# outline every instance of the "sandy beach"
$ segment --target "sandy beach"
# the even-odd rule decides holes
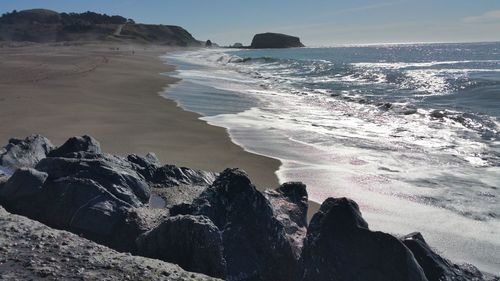
[[[163,73],[173,70],[173,66],[165,65],[158,57],[169,50],[165,48],[110,44],[86,44],[73,46],[37,45],[0,48],[0,143],[5,145],[10,137],[23,137],[36,133],[44,135],[59,145],[71,136],[89,134],[100,140],[104,151],[121,155],[154,152],[163,163],[167,163],[218,172],[228,167],[238,167],[244,169],[259,188],[277,187],[278,181],[275,172],[281,163],[277,160],[249,153],[232,143],[225,129],[211,126],[200,120],[197,114],[183,110],[173,102],[158,95],[177,80]]]

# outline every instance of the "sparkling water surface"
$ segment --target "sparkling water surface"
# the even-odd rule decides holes
[[[372,229],[387,231],[399,235],[419,230],[428,241],[446,256],[460,262],[470,262],[489,272],[500,274],[500,110],[500,43],[471,43],[467,44],[429,44],[354,46],[276,50],[247,50],[213,49],[174,53],[167,56],[167,61],[180,66],[174,75],[184,80],[166,96],[176,100],[186,109],[201,113],[210,124],[227,128],[233,141],[252,152],[280,159],[283,163],[277,174],[281,182],[301,180],[307,184],[310,199],[319,202],[330,196],[347,196],[357,201]]]

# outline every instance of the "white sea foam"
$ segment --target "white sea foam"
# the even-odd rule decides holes
[[[442,61],[420,62],[394,62],[390,63],[384,62],[372,62],[368,63],[364,62],[356,63],[352,63],[353,66],[364,68],[377,68],[392,69],[415,68],[428,68],[434,66],[442,66],[447,65],[447,66],[459,64],[478,63],[500,63],[500,60],[462,60],[460,61]]]
[[[311,200],[319,202],[330,196],[348,196],[358,202],[371,228],[399,234],[420,230],[430,243],[455,261],[470,262],[489,272],[500,274],[500,205],[499,182],[500,168],[494,153],[500,154],[500,143],[496,140],[486,143],[478,132],[484,129],[481,123],[452,111],[444,113],[444,118],[433,117],[431,108],[412,108],[410,103],[392,103],[387,111],[381,110],[377,104],[357,101],[367,97],[353,91],[332,92],[328,89],[308,89],[295,87],[306,79],[300,75],[291,77],[293,73],[279,62],[243,66],[231,62],[236,56],[220,54],[220,49],[174,55],[174,59],[203,66],[178,70],[179,77],[200,85],[226,91],[233,91],[258,100],[257,106],[236,114],[220,114],[202,118],[212,125],[227,127],[233,141],[251,152],[279,159],[283,163],[277,174],[281,182],[300,180],[306,182]],[[434,70],[417,70],[407,71],[407,78],[414,79],[411,86],[436,87],[425,91],[444,92],[447,85]],[[315,77],[313,82],[327,82],[349,81],[357,83],[384,83],[387,77],[368,73],[364,76]],[[493,135],[498,134],[498,122],[493,119],[489,128]],[[259,71],[262,66],[267,71]],[[203,98],[201,94],[195,98]]]

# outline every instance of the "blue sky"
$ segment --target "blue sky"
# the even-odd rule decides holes
[[[8,11],[42,7],[62,12],[80,12],[89,10],[109,14],[117,14],[134,19],[139,22],[146,23],[175,24],[184,27],[200,40],[210,39],[221,44],[240,42],[248,44],[255,33],[270,31],[286,33],[299,36],[305,44],[314,46],[344,44],[423,42],[500,41],[500,0],[354,0],[346,1],[324,0],[250,0],[246,1],[226,0],[47,0],[0,0],[0,14]]]

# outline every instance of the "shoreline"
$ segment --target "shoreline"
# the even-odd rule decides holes
[[[261,108],[252,106],[253,90],[259,92],[260,82],[251,80],[252,76],[239,76],[240,71],[232,71],[213,63],[220,60],[224,61],[232,55],[224,54],[224,50],[213,53],[202,51],[198,52],[171,55],[173,62],[179,65],[179,73],[174,76],[182,79],[189,85],[180,87],[172,96],[187,108],[208,115],[203,119],[213,125],[228,128],[234,142],[244,147],[249,152],[255,151],[283,161],[278,174],[280,181],[302,181],[308,185],[310,199],[320,202],[328,197],[348,197],[360,203],[361,210],[373,229],[399,235],[420,231],[433,246],[439,248],[450,259],[477,265],[484,271],[496,273],[495,264],[489,257],[496,257],[495,250],[498,245],[494,236],[496,222],[472,220],[467,216],[435,204],[427,204],[390,192],[402,190],[402,194],[418,194],[426,191],[421,189],[413,189],[404,190],[405,182],[397,179],[379,182],[377,177],[372,177],[381,173],[377,168],[392,164],[368,157],[379,153],[369,153],[340,146],[330,150],[321,149],[307,143],[287,141],[288,133],[296,123],[294,117],[300,116],[301,112],[295,112],[292,106],[287,108],[287,95],[266,95]],[[307,98],[303,100],[294,95],[290,97],[289,105],[306,104]],[[256,70],[253,64],[248,70],[242,66],[241,74]],[[272,76],[272,72],[263,70],[255,75]],[[224,104],[234,105],[234,110],[225,110]],[[255,58],[266,56],[266,52],[254,54]],[[310,202],[311,206],[309,214],[313,213],[314,203]],[[292,131],[290,136],[295,136],[298,132]],[[282,111],[285,122],[281,123]],[[371,160],[366,163],[357,159]],[[431,221],[426,220],[430,216],[435,218]],[[402,170],[398,175],[405,177]]]
[[[278,173],[283,163],[281,160],[255,151],[250,150],[243,145],[238,143],[236,139],[231,135],[229,128],[219,125],[209,122],[211,121],[206,120],[207,116],[201,114],[192,109],[187,106],[183,105],[183,101],[179,99],[172,94],[175,89],[180,86],[182,87],[183,80],[180,78],[176,78],[180,80],[179,81],[166,87],[164,92],[159,94],[161,97],[167,100],[175,103],[178,107],[184,111],[192,113],[198,116],[199,120],[205,123],[209,126],[223,129],[226,133],[229,140],[235,145],[239,147],[244,151],[248,153],[261,156],[267,158],[276,160],[280,163],[278,167],[274,170],[274,174],[278,183],[274,186],[265,186],[263,187],[256,184],[254,179],[251,180],[256,186],[259,191],[264,191],[267,189],[276,189],[280,184],[280,180]],[[308,201],[307,220],[310,221],[315,213],[316,214],[321,206],[321,202],[317,202],[310,199]],[[167,58],[160,56],[160,59],[164,64],[173,66],[174,68],[165,73],[167,75],[172,72],[175,72],[179,66],[175,62],[173,63]],[[186,51],[181,49],[178,51]]]
[[[123,156],[130,153],[143,154],[154,152],[162,163],[218,172],[230,167],[238,167],[246,171],[259,189],[276,188],[279,184],[275,171],[279,169],[280,161],[248,152],[233,143],[224,128],[212,126],[199,119],[201,115],[181,109],[174,100],[165,98],[162,93],[179,80],[163,74],[174,70],[174,65],[165,64],[159,57],[173,48],[114,44],[91,44],[67,46],[37,45],[15,48],[1,48],[0,53],[3,62],[0,66],[0,91],[4,94],[0,100],[0,106],[5,109],[0,112],[0,141],[5,145],[12,136],[23,138],[34,133],[42,134],[60,145],[68,136],[89,134],[100,140],[104,151]]]

